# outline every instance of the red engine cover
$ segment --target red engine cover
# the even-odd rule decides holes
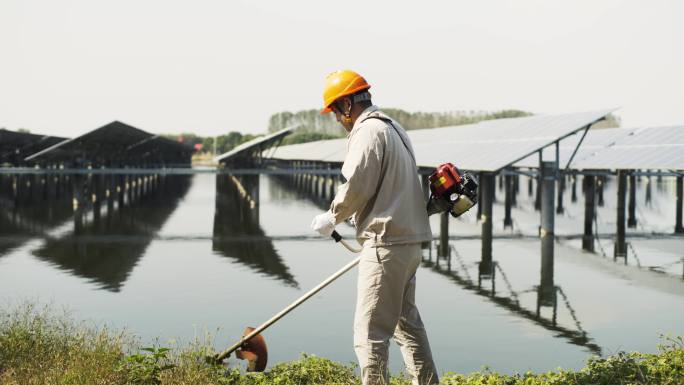
[[[451,163],[446,163],[439,166],[434,173],[429,176],[430,186],[433,193],[438,196],[445,196],[451,191],[454,186],[461,183],[461,175],[458,169]]]

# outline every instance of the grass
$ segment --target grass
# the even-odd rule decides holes
[[[299,360],[278,364],[264,373],[246,374],[235,368],[207,364],[205,357],[215,353],[209,344],[198,342],[172,349],[161,347],[143,347],[133,338],[124,332],[95,327],[74,321],[68,314],[56,314],[49,308],[26,304],[6,310],[0,310],[0,384],[28,385],[33,384],[166,384],[299,385],[330,384],[345,385],[360,384],[353,365],[345,365],[322,358],[304,355]],[[684,384],[684,340],[680,338],[666,338],[656,354],[632,353],[620,353],[607,358],[591,358],[580,371],[557,370],[539,374],[529,373],[505,376],[488,370],[469,374],[448,373],[442,376],[440,384],[459,385],[552,385],[570,384],[574,385],[651,384],[673,385]],[[392,385],[410,385],[410,380],[404,375],[392,378]]]

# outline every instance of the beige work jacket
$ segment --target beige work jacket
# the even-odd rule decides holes
[[[432,235],[426,210],[426,198],[421,186],[410,141],[405,131],[396,121],[392,120],[393,126],[383,120],[367,117],[376,115],[391,120],[375,106],[370,106],[360,115],[348,136],[347,153],[342,169],[342,173],[347,182],[340,185],[331,206],[331,211],[337,224],[353,216],[357,232],[357,240],[366,247],[384,246],[406,243],[417,243],[430,240]]]

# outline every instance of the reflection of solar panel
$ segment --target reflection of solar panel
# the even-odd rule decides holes
[[[476,124],[408,131],[419,166],[432,167],[445,162],[454,162],[462,169],[488,171],[497,171],[537,151],[594,123],[609,114],[613,110],[601,110],[581,113],[557,115],[545,115],[484,121]],[[340,140],[321,141],[281,147],[270,157],[275,159],[343,162],[346,149],[345,139]]]
[[[633,129],[626,135],[621,136],[601,150],[575,162],[572,168],[581,169],[642,169],[653,170],[657,169],[684,170],[684,126],[672,126],[668,127],[657,127]]]

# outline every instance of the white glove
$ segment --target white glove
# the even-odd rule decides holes
[[[311,224],[312,229],[320,234],[325,237],[330,237],[335,228],[335,219],[333,215],[330,211],[326,211],[325,213],[317,215],[313,220]]]

